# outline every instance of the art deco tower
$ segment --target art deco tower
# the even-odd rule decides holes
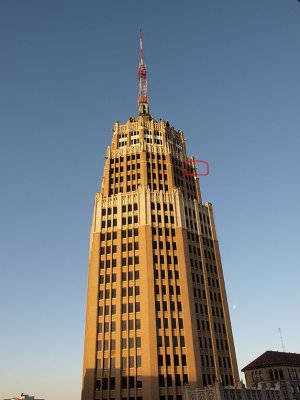
[[[187,158],[184,133],[177,131],[165,120],[157,120],[149,113],[146,73],[140,37],[139,91],[138,115],[123,124],[115,122],[111,146],[107,148],[101,191],[96,194],[90,244],[83,378],[82,400],[100,399],[105,400],[179,400],[183,398],[183,384],[188,383],[193,387],[201,387],[211,384],[217,379],[227,385],[234,385],[239,379],[218,243],[212,206],[209,202],[203,205],[194,158]]]

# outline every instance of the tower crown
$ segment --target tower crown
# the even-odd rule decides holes
[[[142,114],[149,114],[148,95],[147,83],[146,70],[146,65],[143,60],[142,36],[142,32],[140,29],[140,59],[138,69],[138,107],[139,115]]]

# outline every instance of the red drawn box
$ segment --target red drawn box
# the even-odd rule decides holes
[[[208,176],[209,174],[209,163],[203,160],[194,160],[190,159],[185,165],[184,170],[184,175],[187,176]],[[192,165],[194,163],[200,163],[204,165],[205,165],[206,170],[205,173],[201,173],[199,174],[195,173],[191,173],[187,171],[187,170],[191,164]]]

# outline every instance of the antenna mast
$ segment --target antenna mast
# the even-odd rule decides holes
[[[147,83],[146,72],[146,64],[144,64],[143,58],[142,37],[142,32],[140,29],[140,60],[138,68],[138,105],[139,115],[142,114],[149,114],[148,95]]]
[[[285,348],[284,344],[283,339],[281,328],[278,328],[279,333],[280,337],[283,350],[283,352],[285,352]]]

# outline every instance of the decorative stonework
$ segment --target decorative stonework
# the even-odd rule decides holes
[[[215,385],[209,386],[204,389],[191,389],[189,385],[185,386],[184,396],[184,400],[284,400],[283,392],[279,384],[275,388],[270,388],[261,386],[257,388],[245,388],[241,382],[237,387],[225,386],[216,381]],[[289,400],[293,400],[292,396]]]

